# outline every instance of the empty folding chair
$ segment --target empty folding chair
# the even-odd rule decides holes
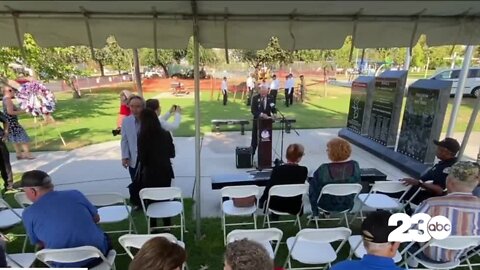
[[[353,235],[348,238],[348,240],[350,247],[350,253],[349,257],[350,257],[354,254],[356,257],[361,259],[367,252],[363,244],[363,240],[361,235]],[[397,250],[396,254],[393,259],[395,263],[397,263],[401,261],[403,252],[400,252]]]
[[[298,224],[300,230],[301,228],[301,223],[300,219],[303,209],[303,199],[301,205],[298,213],[295,214],[295,219],[291,220],[285,220],[271,221],[269,215],[272,213],[281,216],[291,215],[290,213],[282,212],[274,210],[269,208],[271,198],[274,196],[281,197],[285,197],[283,198],[290,197],[302,196],[307,193],[308,188],[308,184],[290,184],[286,185],[277,185],[270,188],[267,201],[265,208],[266,211],[263,223],[264,228],[266,223],[270,229],[270,223],[283,223],[294,222],[294,224]]]
[[[335,212],[328,210],[323,209],[319,204],[323,196],[327,195],[340,197],[351,196],[353,195],[356,199],[359,193],[362,189],[362,185],[355,183],[342,183],[340,184],[328,184],[323,187],[320,193],[317,202],[317,206],[320,212],[324,212],[322,213],[328,212],[332,214],[338,213],[339,214],[343,214],[343,218],[325,218],[313,217],[317,228],[319,228],[318,222],[321,218],[321,220],[340,220],[340,223],[345,219],[347,227],[349,227],[348,215],[351,211],[353,207],[353,201],[352,203],[352,207],[339,212]]]
[[[96,248],[92,246],[82,246],[82,247],[59,249],[45,249],[41,250],[36,253],[36,258],[46,264],[47,266],[52,268],[53,266],[52,262],[61,263],[71,263],[80,262],[88,259],[95,258],[101,258],[103,262],[90,270],[108,270],[112,269],[115,270],[115,262],[116,253],[114,249],[110,250],[107,256],[104,256],[101,251]]]
[[[185,248],[185,243],[179,240],[173,235],[169,233],[163,233],[159,234],[129,234],[123,235],[118,238],[120,245],[124,248],[126,252],[132,260],[134,257],[131,248],[139,249],[149,240],[156,237],[163,237],[167,239],[172,242],[177,244],[183,248]]]
[[[372,187],[369,193],[362,193],[357,196],[360,202],[360,208],[355,216],[352,220],[352,223],[358,215],[358,212],[363,220],[363,207],[367,207],[375,209],[381,209],[389,211],[395,211],[399,212],[403,211],[405,207],[414,197],[413,195],[405,204],[401,202],[406,193],[410,190],[411,186],[405,186],[402,182],[398,181],[376,181]],[[399,199],[390,197],[386,194],[394,194],[402,192],[402,194]],[[418,192],[414,194],[415,196]]]
[[[0,200],[0,229],[4,229],[9,228],[13,226],[22,222],[22,220],[21,216],[23,212],[23,208],[12,208],[5,200],[1,199]]]
[[[162,226],[158,226],[154,228],[180,228],[181,234],[180,238],[183,242],[183,235],[185,228],[185,224],[182,193],[180,189],[176,187],[168,187],[164,188],[145,188],[140,191],[140,196],[143,210],[146,216],[148,233],[150,233],[152,229],[150,225],[150,218],[164,218],[180,216],[180,225]],[[147,206],[145,200],[157,201],[155,202],[150,202]]]
[[[33,202],[29,200],[25,193],[26,192],[18,192],[14,194],[14,198],[17,203],[23,208],[25,208],[33,204]]]
[[[228,234],[227,239],[227,243],[233,242],[237,240],[246,239],[251,240],[257,242],[261,244],[265,247],[269,254],[272,259],[275,259],[283,234],[281,230],[277,228],[265,228],[267,229],[246,230],[242,230],[238,229],[234,230]],[[274,241],[275,247],[271,247]]]
[[[259,187],[255,185],[248,185],[246,186],[239,186],[225,187],[221,189],[221,202],[222,216],[221,220],[224,240],[224,244],[226,244],[226,234],[227,226],[249,225],[253,225],[256,230],[257,226],[257,216],[256,214],[258,202],[258,197],[260,193]],[[235,216],[253,216],[253,222],[235,223],[226,223],[226,215]],[[234,204],[234,199],[239,198],[244,198],[254,196],[255,198],[255,202],[252,206],[248,207],[236,207]],[[223,200],[224,198],[230,198],[224,202]]]
[[[416,262],[430,269],[453,269],[458,267],[461,263],[461,256],[467,252],[465,251],[471,250],[472,248],[480,246],[480,238],[479,234],[474,236],[450,236],[446,238],[441,240],[433,239],[426,243],[413,253],[408,250],[414,243],[412,243],[406,247],[406,259],[404,265],[405,267],[409,267],[408,266],[407,262]],[[418,256],[422,252],[428,247],[435,247],[452,251],[456,251],[460,253],[454,260],[446,262],[440,263],[435,263],[430,260],[426,260]],[[470,269],[472,269],[469,259],[470,258],[466,258],[467,263],[466,267],[470,265]]]
[[[35,254],[36,253],[20,253],[16,254],[6,254],[6,258],[7,264],[9,267],[16,268],[30,268],[36,259]]]
[[[107,231],[111,233],[125,232],[132,233],[132,227],[134,232],[136,232],[135,224],[131,215],[131,206],[128,205],[125,198],[121,194],[117,193],[99,193],[97,194],[85,194],[85,196],[92,204],[98,208],[98,213],[100,217],[100,221],[99,224],[103,224],[118,223],[127,220],[129,221],[129,226],[128,230]]]
[[[339,227],[337,228],[307,229],[300,230],[295,237],[291,237],[287,239],[287,245],[289,252],[285,263],[284,268],[293,269],[291,259],[295,260],[303,264],[312,265],[317,265],[314,267],[310,267],[307,269],[320,268],[320,265],[327,265],[331,268],[331,263],[337,259],[337,255],[346,242],[351,233],[350,229],[343,227]],[[335,250],[331,244],[331,243],[340,241],[339,246]]]

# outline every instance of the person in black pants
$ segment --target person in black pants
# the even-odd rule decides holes
[[[258,144],[258,119],[262,119],[270,117],[277,112],[276,111],[275,104],[272,97],[268,93],[268,88],[262,87],[260,90],[260,94],[256,95],[252,98],[251,111],[253,116],[252,127],[252,137],[251,141],[252,155],[254,155],[256,151]]]
[[[0,138],[1,136],[0,143],[0,173],[2,178],[4,182],[4,186],[5,190],[9,190],[13,189],[13,176],[10,161],[10,155],[7,147],[5,143],[8,137],[9,124],[3,112],[0,112],[0,121],[3,125],[3,130],[0,126]]]
[[[228,89],[227,78],[225,77],[224,76],[222,82],[221,86],[221,89],[223,97],[223,105],[226,106],[228,99]]]
[[[287,163],[273,168],[270,178],[266,186],[263,194],[259,202],[259,206],[267,211],[267,208],[281,212],[285,212],[294,215],[298,214],[304,209],[301,209],[302,201],[302,195],[290,198],[279,198],[275,196],[270,198],[269,204],[267,205],[268,196],[270,188],[277,185],[296,184],[304,184],[308,176],[308,171],[307,167],[298,165],[304,154],[304,147],[300,144],[292,144],[287,147],[286,153]],[[271,213],[272,220],[278,220],[279,216]]]
[[[147,108],[142,111],[140,115],[140,130],[137,141],[138,147],[138,157],[140,165],[142,188],[167,187],[171,187],[171,182],[174,177],[174,173],[170,159],[175,157],[175,149],[171,133],[162,128],[155,112]],[[154,218],[150,218],[150,227],[157,227],[157,220]],[[164,226],[171,226],[171,218],[163,218]],[[147,204],[151,203],[149,200]]]

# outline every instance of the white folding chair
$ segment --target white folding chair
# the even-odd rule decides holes
[[[28,199],[25,193],[26,192],[18,192],[14,194],[14,198],[18,205],[19,205],[23,208],[25,208],[33,204],[33,202]]]
[[[224,244],[226,244],[226,234],[227,226],[249,225],[253,225],[256,230],[257,226],[257,216],[256,214],[258,202],[258,198],[260,191],[258,186],[254,185],[247,185],[245,186],[239,186],[225,187],[221,189],[221,202],[222,216],[221,220],[224,240]],[[233,198],[243,198],[251,196],[255,196],[256,200],[254,205],[250,207],[236,207],[233,202]],[[226,215],[235,216],[253,216],[253,222],[237,223],[226,223]],[[230,199],[224,201],[222,200],[227,197]]]
[[[173,235],[169,233],[164,233],[160,234],[129,234],[123,235],[117,239],[120,244],[132,260],[134,257],[131,248],[139,249],[149,240],[156,237],[163,237],[174,243],[178,244],[180,246],[185,249],[185,243],[179,240]]]
[[[104,261],[102,263],[91,269],[92,270],[108,270],[112,269],[115,270],[115,262],[116,253],[114,249],[110,250],[107,256],[104,256],[101,251],[96,248],[92,246],[80,246],[82,247],[59,249],[45,249],[41,250],[36,253],[36,258],[47,265],[48,267],[53,268],[52,262],[61,263],[73,263],[83,261],[87,259],[94,258],[100,258]]]
[[[36,259],[35,253],[19,253],[17,254],[6,254],[7,267],[8,266],[14,268],[30,268],[33,264]]]
[[[350,253],[349,258],[351,258],[353,254],[358,258],[363,258],[363,256],[368,253],[367,252],[363,244],[363,240],[361,235],[353,235],[348,238],[348,242],[350,247]],[[396,254],[393,259],[395,263],[397,263],[401,261],[403,252],[400,252],[397,250]],[[404,251],[406,251],[405,248]]]
[[[22,222],[22,217],[23,209],[21,208],[13,208],[4,200],[0,198],[0,229],[4,229],[9,228]]]
[[[134,232],[137,232],[135,224],[131,215],[131,206],[128,205],[125,198],[121,194],[117,193],[97,193],[95,194],[85,194],[85,196],[92,204],[98,208],[98,213],[100,217],[99,224],[103,224],[118,223],[127,220],[129,221],[129,226],[128,230],[109,231],[106,233],[114,233],[125,232],[132,233],[132,226]]]
[[[238,240],[247,239],[262,244],[268,252],[271,258],[274,260],[280,245],[283,236],[283,232],[277,228],[265,228],[267,229],[244,230],[236,229],[229,233],[227,237],[227,244]],[[275,243],[274,249],[272,246],[273,242]]]
[[[301,230],[295,237],[291,237],[287,239],[287,245],[289,252],[287,259],[284,265],[284,268],[288,267],[288,269],[313,269],[324,268],[319,265],[327,265],[331,268],[331,263],[337,259],[337,255],[351,234],[351,230],[344,227],[340,227],[336,228],[308,229]],[[296,268],[292,268],[291,258],[303,264],[312,265],[317,265],[312,267]],[[336,250],[332,247],[331,243],[336,242],[341,241]]]
[[[367,207],[375,209],[382,209],[390,211],[395,211],[402,212],[406,206],[415,196],[419,192],[417,192],[405,203],[401,202],[406,193],[410,190],[411,186],[405,186],[402,182],[398,181],[376,181],[373,185],[369,193],[362,193],[357,196],[360,202],[360,208],[355,216],[352,220],[352,223],[359,214],[360,214],[362,221],[364,217],[363,214],[363,207]],[[392,194],[399,193],[402,192],[402,194],[399,199],[393,198],[385,194]]]
[[[317,201],[317,205],[319,212],[329,212],[335,214],[335,212],[323,209],[319,204],[320,200],[321,200],[322,196],[329,195],[333,196],[342,197],[354,195],[355,200],[362,189],[362,185],[357,183],[340,183],[338,184],[328,184],[323,187],[321,191]],[[313,217],[317,230],[319,227],[318,222],[321,218],[321,220],[340,220],[340,224],[345,218],[347,228],[349,228],[348,214],[350,213],[353,207],[353,201],[352,203],[352,207],[336,213],[343,214],[343,218],[325,218]]]
[[[290,213],[282,212],[271,209],[269,207],[272,196],[283,197],[285,198],[298,196],[302,196],[307,193],[308,188],[308,184],[290,184],[286,185],[277,185],[270,188],[266,205],[265,206],[266,213],[265,214],[263,224],[264,228],[266,223],[269,229],[270,227],[270,223],[283,223],[294,222],[294,225],[298,224],[300,231],[301,229],[301,222],[300,217],[302,213],[303,205],[303,199],[301,205],[299,212],[295,216],[297,217],[292,220],[286,220],[270,221],[269,215],[272,213],[280,216],[284,216],[291,215]]]
[[[180,215],[180,225],[162,226],[158,226],[154,228],[180,228],[181,234],[180,240],[183,241],[183,236],[185,228],[185,224],[183,204],[183,199],[182,194],[180,189],[176,187],[167,187],[165,188],[145,188],[140,191],[139,195],[140,195],[142,207],[146,217],[148,233],[151,233],[150,220],[152,218],[161,218],[174,217]],[[158,201],[156,202],[150,202],[147,206],[144,201],[146,200]]]
[[[404,265],[408,269],[407,261],[413,261],[418,263],[430,269],[453,269],[460,266],[461,262],[461,256],[473,248],[480,246],[480,235],[468,236],[451,236],[441,240],[433,239],[426,243],[413,253],[407,250],[414,244],[413,242],[406,247],[406,257]],[[435,247],[448,250],[455,251],[459,252],[455,259],[451,261],[442,263],[435,263],[416,257],[419,254],[424,251],[428,247]],[[464,266],[470,266],[470,270],[472,268],[468,257],[465,259],[468,264]]]

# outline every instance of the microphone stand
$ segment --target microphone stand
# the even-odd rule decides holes
[[[283,158],[284,138],[285,128],[286,121],[287,121],[285,116],[279,109],[275,108],[278,113],[280,114],[281,118],[281,146],[280,161],[279,159],[280,164],[282,164],[284,163]],[[297,130],[293,127],[290,128],[298,135],[296,136],[300,136],[300,135]]]

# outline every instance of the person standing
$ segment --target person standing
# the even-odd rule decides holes
[[[226,106],[228,99],[228,89],[227,78],[225,77],[224,76],[221,84],[221,89],[223,97],[223,105]]]
[[[18,109],[13,102],[15,95],[13,88],[9,86],[4,86],[3,91],[4,95],[3,100],[3,111],[6,116],[8,123],[9,123],[8,138],[15,148],[16,156],[18,160],[23,159],[36,159],[31,154],[29,149],[29,145],[30,139],[23,127],[20,124],[18,120],[18,115],[26,113],[23,111]]]
[[[129,98],[132,94],[130,91],[126,90],[122,90],[120,93],[120,105],[119,114],[117,118],[117,129],[116,129],[114,134],[119,134],[120,132],[122,123],[124,118],[130,115],[130,109],[127,103],[128,103]]]
[[[301,103],[303,103],[305,98],[306,87],[303,73],[299,78],[300,78],[300,82],[299,86],[300,90],[300,99]]]
[[[294,85],[293,76],[294,75],[290,74],[285,77],[285,101],[286,107],[288,107],[293,104],[293,97]]]
[[[246,81],[246,86],[248,91],[247,102],[247,106],[250,106],[253,97],[253,93],[255,86],[255,82],[253,77],[252,74],[249,74]]]
[[[5,115],[0,111],[0,121],[3,125],[3,129],[0,128],[0,171],[1,176],[4,182],[4,191],[13,189],[13,175],[10,160],[10,155],[7,147],[5,143],[8,139],[8,134],[9,126],[8,121]]]
[[[254,155],[256,151],[258,144],[258,119],[266,119],[272,117],[276,112],[275,104],[273,101],[272,97],[268,95],[268,88],[261,88],[260,93],[252,98],[251,111],[253,116],[252,127],[252,137],[251,142],[252,154]]]
[[[141,113],[145,106],[145,103],[142,97],[134,95],[132,95],[129,100],[128,103],[131,113],[132,114],[125,118],[122,123],[121,134],[121,146],[122,164],[124,168],[128,168],[130,176],[133,182],[136,173],[137,159],[137,135],[140,130],[140,122],[139,118]]]
[[[272,77],[272,80],[269,87],[269,93],[272,97],[275,104],[276,104],[276,102],[278,91],[280,85],[279,81],[276,76],[275,73]]]
[[[170,187],[172,179],[174,178],[174,173],[170,159],[175,157],[175,149],[171,133],[162,128],[155,112],[149,109],[145,109],[140,114],[140,130],[138,136],[138,156],[140,171],[138,172],[141,176],[141,188],[164,187]],[[171,226],[171,218],[164,218],[164,226]],[[152,228],[157,226],[155,218],[150,218],[150,225]]]

